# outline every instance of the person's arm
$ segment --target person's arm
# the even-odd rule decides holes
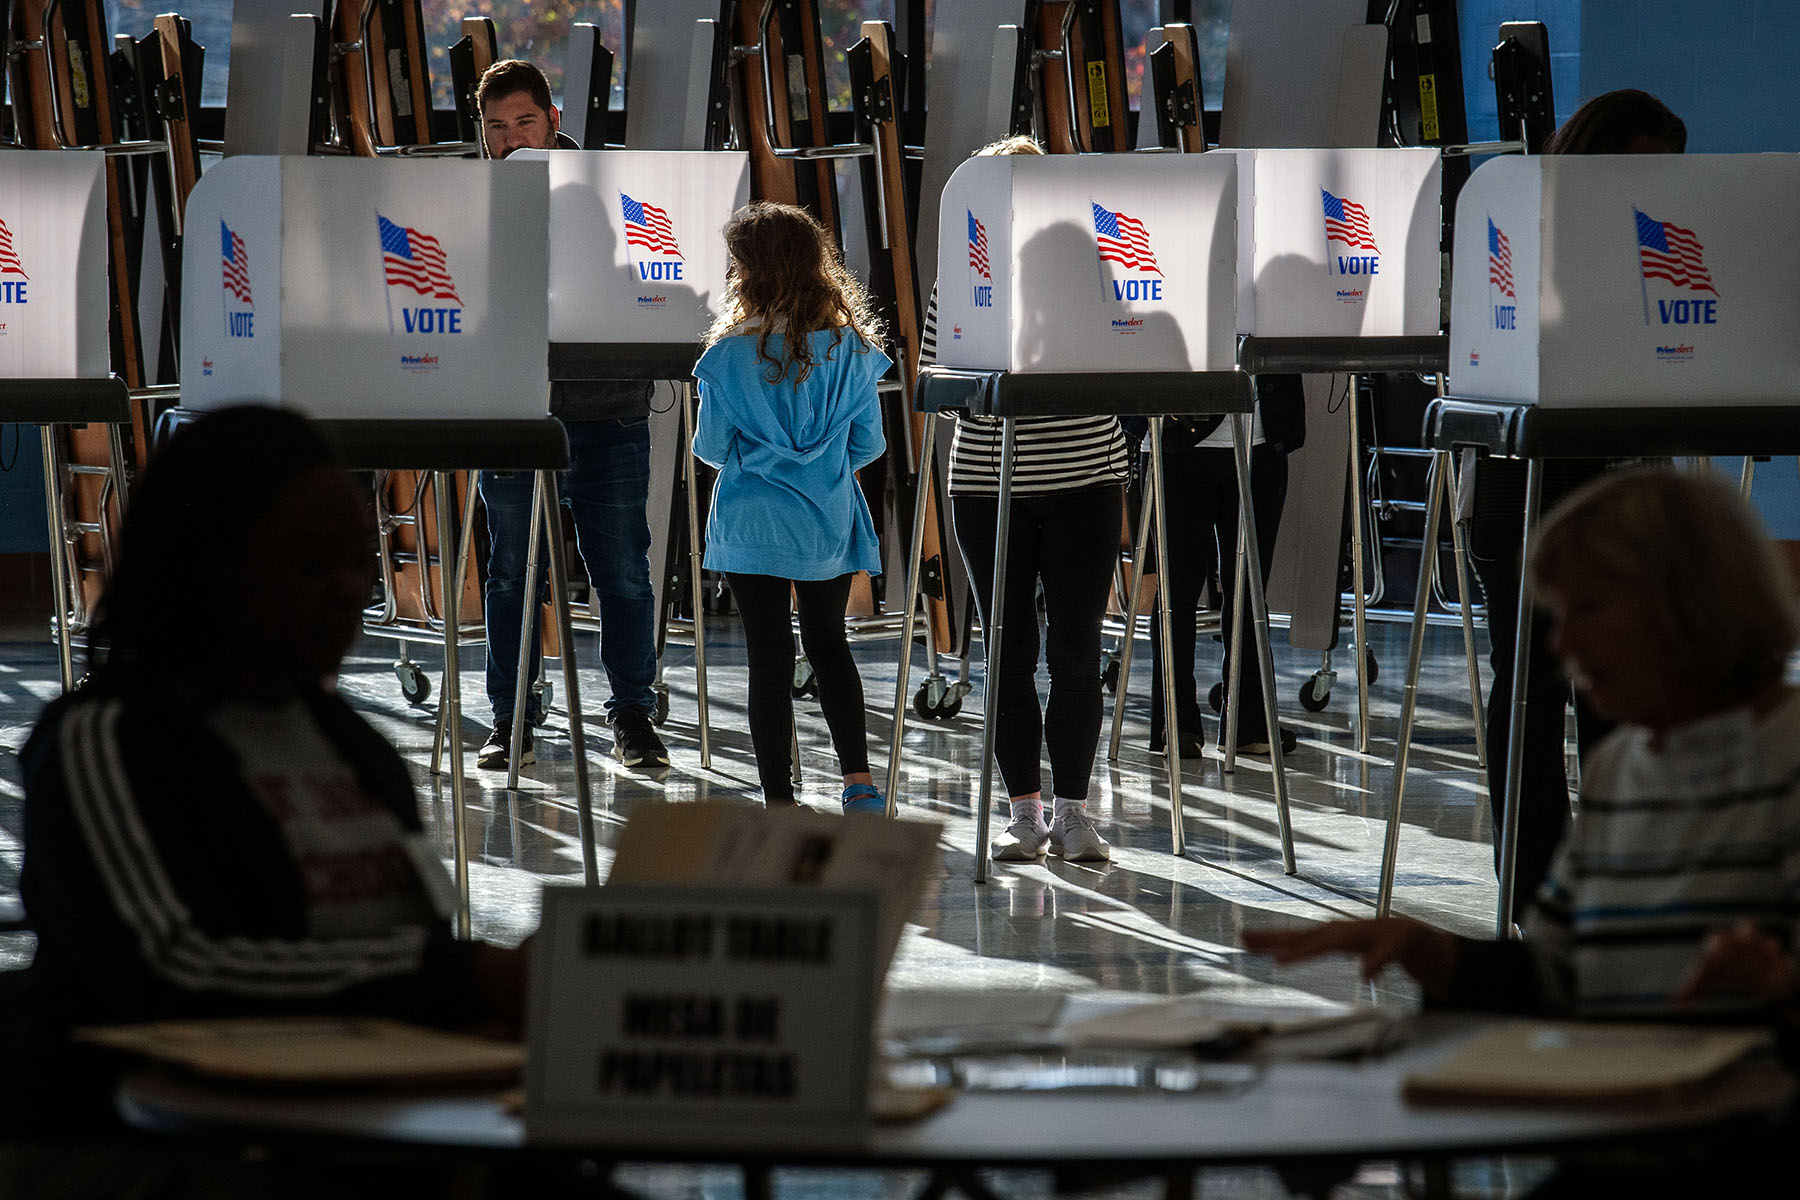
[[[697,368],[696,376],[699,402],[692,445],[692,454],[715,468],[722,468],[729,457],[735,432],[726,417],[722,396],[724,390],[711,373],[702,374]]]
[[[879,459],[886,449],[879,390],[879,380],[892,363],[879,349],[870,346],[865,353],[854,353],[849,361],[865,382],[862,386],[863,400],[850,427],[848,447],[852,469],[859,469]]]
[[[146,764],[158,752],[147,729],[132,727],[124,705],[117,700],[90,700],[67,707],[52,736],[35,737],[27,755],[26,876],[21,885],[46,958],[77,1010],[65,1014],[71,1022],[274,1012],[373,1012],[446,1025],[484,1017],[473,992],[475,947],[450,940],[448,930],[408,925],[368,937],[269,936],[263,931],[280,926],[272,890],[249,896],[219,882],[223,855],[260,853],[260,844],[232,844],[236,830],[189,796],[170,795],[168,772]],[[233,785],[200,778],[190,789]],[[232,863],[241,879],[246,863]],[[242,804],[256,804],[245,789]],[[212,827],[195,829],[196,817]]]

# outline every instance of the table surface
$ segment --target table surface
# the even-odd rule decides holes
[[[752,1149],[717,1147],[658,1148],[652,1159],[878,1166],[1133,1163],[1183,1165],[1340,1159],[1423,1158],[1554,1149],[1648,1139],[1681,1130],[1695,1131],[1777,1109],[1793,1097],[1794,1079],[1770,1058],[1750,1058],[1675,1102],[1660,1105],[1416,1104],[1402,1099],[1400,1081],[1492,1022],[1481,1018],[1436,1016],[1425,1019],[1408,1045],[1384,1057],[1364,1062],[1278,1062],[1268,1064],[1243,1085],[1211,1092],[1124,1091],[968,1092],[921,1122],[875,1126],[861,1145],[829,1150],[770,1138]],[[148,1070],[125,1081],[118,1098],[126,1122],[142,1130],[201,1137],[318,1138],[409,1147],[505,1152],[527,1149],[525,1126],[492,1089],[419,1093],[259,1090]],[[579,1148],[588,1153],[644,1156],[645,1143],[613,1144],[595,1136]]]

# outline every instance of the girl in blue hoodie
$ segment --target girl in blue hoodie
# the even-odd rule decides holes
[[[725,573],[747,640],[749,729],[766,804],[793,804],[790,594],[798,614],[802,646],[818,681],[820,700],[842,771],[845,812],[885,812],[885,801],[869,774],[862,684],[848,645],[844,617],[854,573],[881,570],[873,520],[853,472],[880,457],[885,447],[876,385],[891,363],[878,347],[879,326],[862,286],[841,264],[824,228],[802,208],[760,201],[737,211],[723,230],[731,260],[722,314],[707,335],[706,348],[694,371],[701,401],[692,452],[719,470],[707,526],[704,566]]]

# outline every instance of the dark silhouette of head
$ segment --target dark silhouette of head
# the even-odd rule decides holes
[[[283,699],[315,686],[335,671],[356,636],[375,575],[373,527],[367,499],[342,468],[334,448],[317,426],[294,412],[268,407],[239,407],[211,413],[178,429],[155,453],[129,498],[115,570],[98,606],[90,641],[90,664],[95,682],[123,686],[170,682],[211,694]]]
[[[1685,123],[1654,96],[1637,89],[1619,89],[1588,100],[1544,143],[1543,154],[1582,154],[1685,153],[1687,138]]]

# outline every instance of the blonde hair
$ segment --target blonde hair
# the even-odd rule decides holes
[[[842,341],[846,325],[860,337],[859,354],[880,343],[881,325],[863,285],[844,267],[826,230],[811,214],[796,206],[760,201],[741,208],[728,221],[723,232],[730,259],[722,312],[707,332],[703,344],[708,347],[748,325],[755,325],[757,358],[769,362],[768,381],[774,384],[794,370],[796,386],[807,378],[816,364],[806,333],[829,329],[835,333],[825,358],[829,359]],[[779,358],[769,350],[769,341],[774,333],[783,336]]]
[[[1046,155],[1046,151],[1040,143],[1028,135],[1016,135],[997,140],[980,148],[973,153],[972,157],[1028,155]]]
[[[1572,494],[1554,510],[1541,529],[1528,564],[1534,587],[1550,590],[1592,580],[1633,594],[1663,638],[1643,653],[1660,655],[1669,667],[1669,687],[1686,689],[1705,712],[1736,706],[1781,677],[1800,634],[1794,579],[1754,514],[1733,492],[1710,480],[1659,468],[1613,472]]]

